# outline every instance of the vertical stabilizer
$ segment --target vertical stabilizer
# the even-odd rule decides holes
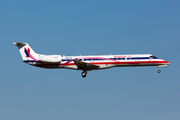
[[[13,44],[17,46],[18,47],[23,60],[23,61],[26,60],[33,60],[38,61],[38,54],[36,54],[33,50],[28,44],[28,43],[13,42]]]

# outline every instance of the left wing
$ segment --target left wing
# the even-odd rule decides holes
[[[83,62],[79,60],[71,60],[75,62],[74,63],[78,68],[79,69],[83,69],[81,70],[85,69],[89,70],[96,69],[97,69],[101,66],[94,65],[89,63]]]

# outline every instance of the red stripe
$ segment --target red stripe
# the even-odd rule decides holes
[[[128,64],[133,66],[133,65],[148,64],[169,64],[169,62],[165,61],[142,61],[138,62],[137,60],[137,62],[133,61],[134,62],[93,62],[88,64],[101,65],[107,65],[105,64],[112,65],[114,64],[119,65],[124,65],[122,64],[127,65]],[[66,64],[37,64],[33,66],[43,67],[44,65],[44,67],[49,66],[58,66],[56,67],[61,66],[71,66],[76,64],[73,63],[70,63]]]
[[[159,64],[166,63],[168,64],[170,62],[164,61],[143,61],[137,62],[139,61],[135,62],[136,61],[132,62],[97,62],[99,63],[95,62],[89,63],[90,64],[98,65],[109,64],[117,64],[115,65],[120,64],[118,65],[127,64],[150,64],[151,62],[151,64],[155,63],[153,64],[161,63]],[[66,64],[60,64],[61,66],[74,65],[76,64],[73,63],[70,63]]]

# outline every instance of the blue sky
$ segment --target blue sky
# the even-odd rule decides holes
[[[127,1],[123,0],[93,0],[89,1],[79,0],[75,1],[71,0],[67,1],[55,0],[50,1],[44,0],[36,0],[27,1],[19,0],[15,1],[8,0],[0,2],[0,38],[1,42],[0,46],[1,62],[0,97],[0,119],[7,120],[61,120],[132,120],[179,120],[180,106],[180,76],[179,71],[180,33],[180,10],[179,6],[180,2],[176,0],[163,0],[165,1],[155,0],[148,1],[140,0],[131,0]],[[14,41],[25,42],[29,43],[35,52],[43,54],[78,55],[96,55],[119,54],[153,54],[160,58],[167,60],[171,63],[168,67],[162,69],[160,74],[157,73],[157,67],[141,67],[115,68],[104,70],[88,72],[87,76],[84,80],[81,76],[81,71],[77,71],[62,69],[51,70],[33,67],[23,63],[17,47],[12,44]]]

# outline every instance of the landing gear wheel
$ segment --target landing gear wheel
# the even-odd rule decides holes
[[[85,78],[87,73],[88,72],[82,72],[81,74],[83,78]]]
[[[87,77],[85,76],[87,75],[82,75],[83,78]]]
[[[159,73],[162,71],[160,70],[156,71]]]

